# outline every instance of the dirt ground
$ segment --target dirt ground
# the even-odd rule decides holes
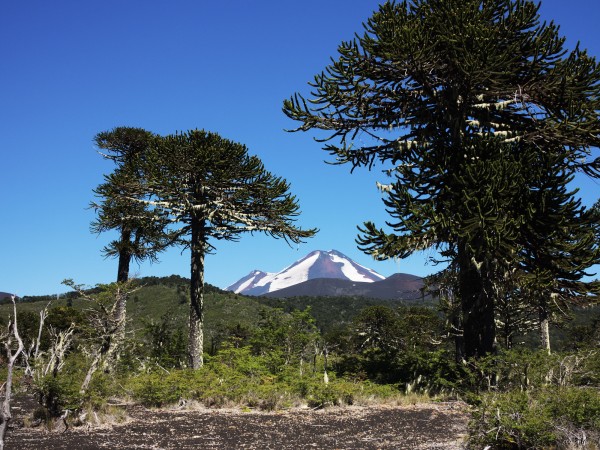
[[[6,450],[51,449],[87,450],[97,449],[324,449],[462,449],[468,419],[463,405],[455,403],[440,403],[409,406],[384,406],[333,408],[322,410],[299,409],[275,412],[264,412],[210,409],[148,409],[137,406],[128,406],[126,422],[95,427],[81,426],[51,432],[41,426],[29,428],[23,426],[23,416],[27,408],[23,401],[16,401],[13,410],[13,420],[6,436]]]

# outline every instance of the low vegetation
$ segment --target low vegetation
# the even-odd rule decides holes
[[[205,407],[274,410],[298,407],[321,408],[333,406],[410,403],[454,399],[468,401],[471,409],[469,445],[476,449],[488,445],[494,448],[597,448],[600,444],[600,358],[597,323],[600,311],[592,308],[563,325],[555,346],[562,351],[550,355],[526,343],[471,362],[456,361],[451,334],[442,314],[430,305],[407,305],[367,299],[292,299],[287,306],[272,300],[248,298],[207,286],[207,323],[204,366],[199,370],[188,368],[186,354],[187,280],[173,278],[137,280],[138,289],[129,298],[126,338],[114,362],[100,359],[86,386],[85,380],[103,331],[97,325],[104,288],[91,291],[88,299],[71,297],[54,299],[48,308],[45,301],[19,303],[18,321],[25,350],[15,377],[16,392],[29,392],[38,399],[40,406],[27,423],[63,421],[73,425],[124,415],[113,405],[132,402],[149,407],[200,405]],[[0,318],[6,325],[12,305],[0,305]],[[324,306],[330,301],[341,307],[344,314],[334,314]],[[46,311],[41,332],[39,324]]]

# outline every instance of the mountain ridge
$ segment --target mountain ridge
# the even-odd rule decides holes
[[[286,288],[309,280],[321,278],[334,279],[343,279],[352,281],[369,283],[384,280],[385,277],[370,269],[355,262],[342,253],[336,250],[325,251],[317,250],[312,252],[276,273],[271,273],[258,270],[253,270],[247,275],[224,289],[240,294],[257,296]]]
[[[337,250],[324,251],[318,250],[309,253],[275,274],[259,270],[254,270],[224,290],[255,297],[284,298],[304,296],[323,297],[331,297],[344,296],[394,300],[417,300],[423,298],[423,292],[424,282],[422,278],[414,275],[398,273],[386,278],[373,270],[359,264]]]
[[[1,291],[0,294],[0,300],[9,299],[13,294],[6,292]]]
[[[320,278],[309,280],[272,292],[261,294],[261,296],[272,298],[309,297],[359,297],[390,300],[406,300],[410,301],[421,300],[425,298],[423,291],[424,283],[422,278],[414,275],[397,273],[383,280],[370,283],[350,281],[349,280]]]

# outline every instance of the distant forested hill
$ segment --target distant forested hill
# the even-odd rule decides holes
[[[217,344],[222,337],[233,329],[243,330],[255,328],[260,323],[261,311],[279,308],[287,312],[309,308],[318,328],[324,333],[350,325],[356,316],[366,307],[377,305],[383,305],[394,309],[403,306],[425,306],[437,308],[437,302],[431,299],[403,301],[357,297],[321,297],[303,296],[287,298],[247,297],[206,284],[205,307],[206,343],[208,348]],[[186,329],[189,310],[189,279],[173,275],[168,277],[148,277],[137,280],[140,288],[130,296],[127,306],[129,321],[128,327],[131,333],[140,336],[148,332],[149,327],[157,326],[161,329]],[[76,292],[59,295],[33,296],[22,297],[18,304],[18,312],[38,316],[37,314],[52,300],[51,308],[69,306],[81,312],[93,306],[87,301],[78,297]],[[591,322],[600,320],[600,306],[574,311],[574,319],[554,328],[552,335],[557,351],[578,329],[586,330]],[[0,324],[5,323],[12,310],[11,302],[7,299],[0,303]],[[533,333],[523,338],[534,346],[537,341],[537,333]],[[94,292],[98,288],[94,288],[89,291]]]

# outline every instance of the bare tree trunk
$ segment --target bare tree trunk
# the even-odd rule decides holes
[[[204,221],[193,217],[191,225],[191,278],[190,303],[188,354],[189,364],[192,369],[197,369],[203,366],[203,322],[204,318],[203,309],[204,269],[205,246]]]
[[[85,378],[80,389],[80,394],[84,394],[87,390],[91,381],[93,375],[97,370],[100,364],[102,357],[102,353],[100,349],[94,352],[92,363],[89,368]]]
[[[324,362],[324,383],[327,384],[329,383],[328,370],[328,350],[327,346],[324,346],[323,350]]]
[[[33,355],[34,361],[37,359],[39,352],[39,348],[41,341],[42,334],[44,323],[48,316],[48,310],[52,302],[50,300],[43,310],[39,312],[40,317],[40,321],[39,325],[37,338],[35,346],[35,350]]]
[[[70,324],[72,325],[65,331],[57,333],[51,329],[51,334],[52,336],[50,349],[48,351],[48,359],[45,367],[36,368],[35,375],[41,378],[51,373],[55,378],[64,365],[65,354],[70,347],[72,342],[72,336],[75,330],[74,324]]]
[[[105,371],[111,370],[116,358],[118,357],[118,350],[121,346],[125,338],[126,316],[126,308],[128,296],[127,292],[119,286],[117,292],[116,305],[114,313],[114,320],[116,325],[116,329],[106,356],[103,366]],[[127,247],[131,239],[131,230],[124,229],[121,233],[121,242],[126,246],[119,253],[117,283],[122,284],[126,283],[129,279],[129,269],[132,256],[130,251]]]
[[[114,331],[110,337],[110,341],[102,365],[103,370],[107,372],[113,371],[119,356],[119,353],[125,340],[126,316],[126,303],[128,295],[128,290],[125,285],[119,284],[117,288],[115,303],[115,309],[113,315],[114,325]]]
[[[25,374],[33,377],[35,368],[34,370],[29,362],[29,358],[32,357],[34,366],[38,358],[39,352],[39,346],[40,346],[43,329],[45,322],[48,316],[48,310],[52,302],[52,300],[47,303],[47,304],[43,310],[39,312],[40,320],[38,330],[37,339],[33,341],[29,351],[24,351],[23,354],[25,362],[26,367]]]
[[[546,351],[549,356],[551,353],[551,347],[549,329],[549,318],[547,309],[544,305],[540,305],[539,310],[540,331],[541,345],[542,349]]]
[[[0,412],[0,450],[4,450],[4,441],[8,424],[12,417],[11,410],[12,385],[14,365],[16,360],[23,350],[23,342],[18,332],[16,303],[14,295],[12,297],[14,320],[9,325],[5,343],[6,354],[8,358],[7,365],[7,378],[3,386],[4,390],[4,399],[1,405]],[[17,348],[14,354],[12,352],[11,345],[13,336],[17,342]]]

